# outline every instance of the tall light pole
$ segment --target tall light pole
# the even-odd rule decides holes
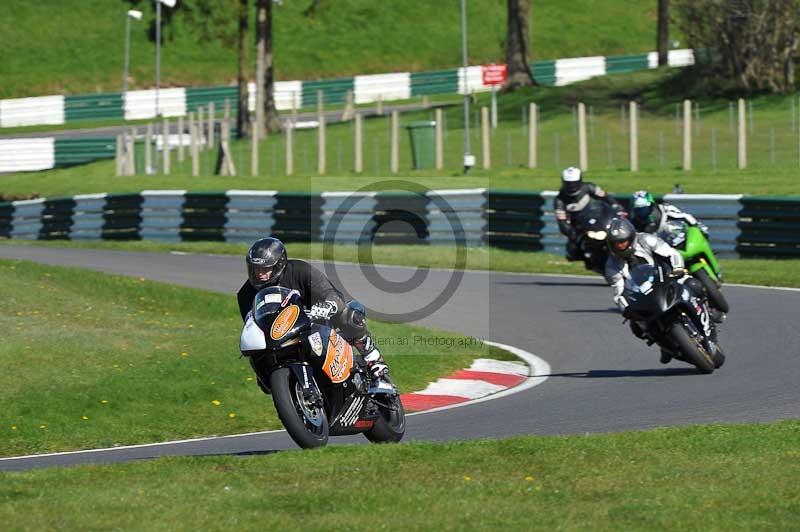
[[[470,137],[469,112],[469,98],[467,72],[468,65],[467,48],[467,28],[466,5],[466,0],[461,0],[461,14],[462,36],[462,55],[464,102],[464,125],[465,131],[463,160],[465,173],[468,173],[471,167],[475,165],[475,157],[471,154]]]
[[[124,66],[123,89],[123,95],[127,90],[129,73],[130,51],[130,20],[134,19],[138,21],[142,19],[143,13],[137,10],[128,10],[126,16],[126,29]]]

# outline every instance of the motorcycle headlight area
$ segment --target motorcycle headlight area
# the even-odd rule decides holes
[[[607,236],[607,235],[606,231],[588,231],[587,234],[588,237],[595,240],[605,240]]]

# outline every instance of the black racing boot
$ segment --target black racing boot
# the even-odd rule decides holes
[[[669,351],[666,348],[662,347],[661,348],[660,362],[663,364],[667,364],[671,361],[673,357],[673,353]]]

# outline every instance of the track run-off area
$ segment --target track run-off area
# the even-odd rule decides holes
[[[412,323],[494,342],[533,355],[535,378],[490,400],[408,416],[406,440],[442,441],[530,434],[575,434],[618,431],[700,423],[764,422],[800,417],[800,329],[796,326],[800,302],[800,290],[728,285],[724,290],[733,310],[720,328],[720,341],[728,357],[725,366],[711,375],[701,375],[692,367],[679,362],[660,365],[657,347],[650,347],[633,336],[612,304],[610,290],[601,277],[518,274],[478,271],[456,272],[391,266],[375,266],[375,276],[355,263],[317,264],[341,288],[384,317],[413,316]],[[243,257],[231,256],[151,253],[0,245],[0,258],[28,260],[48,264],[84,268],[234,294],[245,278]],[[159,456],[260,453],[297,448],[283,430],[127,447],[102,452],[84,451],[18,459],[0,459],[0,471],[69,464],[115,462]],[[426,313],[418,312],[449,286],[456,288]],[[331,443],[367,443],[363,437],[332,438]],[[382,350],[401,350],[400,340],[387,339]],[[272,401],[265,396],[264,408],[273,408]],[[401,286],[413,288],[392,294]],[[435,343],[436,337],[417,340]]]

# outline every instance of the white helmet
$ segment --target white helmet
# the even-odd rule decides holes
[[[563,170],[561,178],[562,180],[562,189],[567,195],[572,196],[576,195],[580,190],[582,186],[582,173],[580,169],[576,167],[569,167]]]

